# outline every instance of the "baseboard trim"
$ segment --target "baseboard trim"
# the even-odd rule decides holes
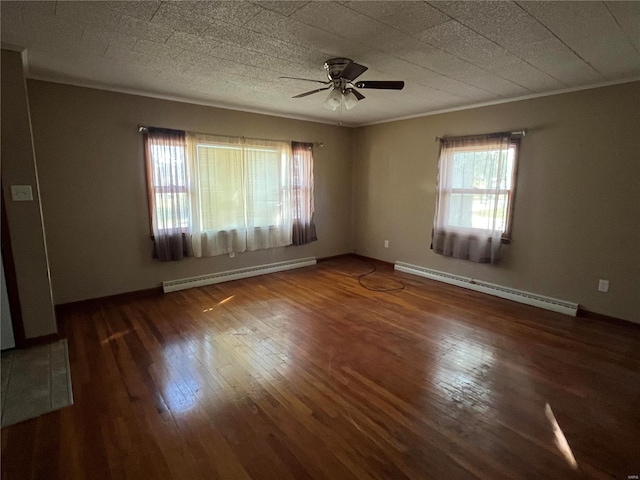
[[[55,305],[56,316],[62,314],[69,309],[78,307],[95,305],[101,302],[106,302],[123,300],[154,295],[160,295],[164,292],[161,287],[154,287],[154,288],[139,290],[106,296],[88,299]]]
[[[241,269],[225,271],[211,274],[163,282],[162,285],[164,293],[168,293],[191,288],[209,285],[246,278],[272,273],[315,265],[318,261],[313,257],[301,259],[267,264]]]
[[[573,316],[577,316],[578,304],[573,303],[558,299],[544,296],[499,285],[467,277],[460,276],[402,262],[395,262],[395,270],[423,277],[506,299],[560,313]]]
[[[346,254],[342,254],[324,257],[317,258],[317,263],[325,262],[335,260],[344,259],[352,256],[354,254],[348,253],[344,253]]]
[[[635,322],[594,312],[579,307],[577,316],[584,318],[593,319],[599,321],[617,325],[625,327],[632,327],[640,330],[640,323]]]
[[[393,270],[394,266],[394,263],[382,260],[369,257],[355,253],[351,254],[355,259],[366,262],[386,266]]]

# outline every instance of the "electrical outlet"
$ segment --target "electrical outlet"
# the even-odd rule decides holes
[[[607,280],[600,279],[598,285],[598,291],[606,293],[609,289],[609,281]]]
[[[385,240],[384,242],[384,246],[385,248],[389,248],[389,240]]]
[[[235,256],[235,252],[230,252],[229,254],[229,258],[234,258]]]

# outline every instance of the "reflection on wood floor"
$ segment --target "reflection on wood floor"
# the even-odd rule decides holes
[[[362,281],[377,287],[395,287],[399,278],[407,285],[404,290],[387,293],[373,292],[358,285],[357,275],[368,272],[369,266],[350,256],[306,268],[163,295],[97,302],[67,309],[62,315],[69,348],[75,405],[2,430],[2,478],[126,479],[387,479],[622,478],[640,473],[640,329],[586,318],[572,318],[399,273],[382,264],[376,274]],[[561,437],[576,463],[569,461]]]

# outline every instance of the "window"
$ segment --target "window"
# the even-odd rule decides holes
[[[186,176],[186,162],[184,145],[173,145],[155,140],[150,146],[152,156],[157,159],[153,165],[153,172],[151,176],[151,185],[157,211],[158,228],[162,230],[186,228],[188,224],[188,188]]]
[[[290,143],[273,141],[255,140],[162,130],[149,128],[146,137],[146,149],[150,210],[156,248],[167,237],[185,245],[168,247],[174,251],[188,251],[186,255],[205,256],[305,243],[315,240],[315,235],[300,242],[294,228],[294,223],[313,222],[313,200],[300,205],[300,195],[294,191],[293,182],[302,162],[306,162],[303,171],[313,171],[313,160],[311,154],[302,157],[294,155]],[[170,254],[161,260],[182,258],[180,254]],[[172,134],[172,142],[167,142],[165,136]],[[311,152],[311,144],[302,144]]]
[[[514,184],[516,144],[512,144],[508,147],[506,160],[501,158],[502,154],[500,150],[475,147],[461,147],[454,150],[452,161],[446,166],[451,169],[451,187],[443,189],[442,195],[449,204],[447,222],[449,226],[465,229],[496,230],[503,232],[502,239],[510,238],[510,215]]]
[[[439,163],[437,199],[432,248],[438,254],[480,262],[496,263],[499,259],[499,243],[510,241],[518,149],[518,141],[509,134],[494,134],[482,136],[442,139]]]
[[[253,226],[261,228],[272,228],[281,226],[286,217],[291,217],[283,208],[286,203],[287,186],[286,169],[291,156],[286,154],[290,146],[284,143],[276,148],[264,148],[248,145],[243,147],[209,143],[197,143],[197,165],[199,182],[198,199],[201,215],[201,231],[218,231],[244,228],[247,214],[251,217]]]

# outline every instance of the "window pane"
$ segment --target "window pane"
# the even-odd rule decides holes
[[[156,144],[150,144],[150,151],[153,171],[152,180],[154,187],[178,186],[187,186],[186,176],[185,151],[183,146],[172,146]]]
[[[201,226],[202,230],[229,230],[243,228],[245,223],[244,214],[244,201],[242,193],[242,150],[238,147],[232,147],[208,145],[198,145],[197,150],[200,181]]]
[[[448,225],[456,227],[498,230],[504,231],[506,226],[507,214],[507,206],[508,196],[505,194],[494,196],[478,194],[468,194],[452,193],[450,197],[448,215]]]
[[[155,206],[157,214],[158,230],[184,228],[188,227],[189,209],[187,192],[175,193],[161,193],[155,192]]]
[[[256,227],[262,227],[277,226],[281,224],[281,195],[282,181],[281,177],[284,173],[282,166],[283,158],[280,151],[269,149],[247,148],[247,214],[249,225]]]
[[[453,153],[452,178],[451,182],[452,188],[467,189],[477,188],[482,189],[510,189],[515,155],[515,148],[509,148],[506,158],[501,158],[499,150],[473,151],[458,151]]]

